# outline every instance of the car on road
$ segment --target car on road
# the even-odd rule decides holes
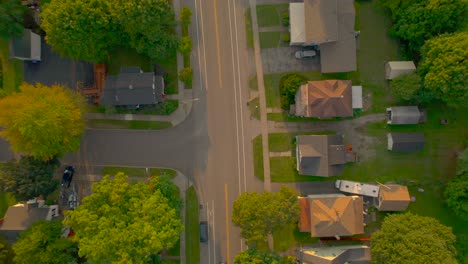
[[[62,177],[62,184],[61,182],[62,187],[64,187],[69,188],[74,175],[75,170],[73,166],[66,166],[65,170]]]
[[[316,56],[316,51],[314,50],[300,50],[295,53],[295,57],[298,59],[311,58],[315,56]]]
[[[208,242],[208,223],[206,221],[202,221],[199,226],[200,230],[200,242],[204,243]]]

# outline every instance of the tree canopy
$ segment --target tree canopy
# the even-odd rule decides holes
[[[21,157],[20,161],[10,161],[3,164],[0,168],[0,183],[2,186],[3,191],[12,192],[18,200],[28,200],[39,196],[40,195],[46,196],[53,192],[57,189],[59,182],[55,179],[53,179],[53,174],[60,164],[57,158],[46,161],[39,160],[32,157]]]
[[[454,179],[449,182],[445,191],[445,195],[448,206],[459,216],[464,219],[468,219],[468,148],[463,151],[464,152],[460,155],[457,170],[457,175]]]
[[[290,105],[295,103],[295,96],[297,91],[301,85],[307,82],[307,79],[303,76],[296,74],[292,73],[294,74],[288,74],[284,76],[280,79],[279,86],[280,96],[281,108],[285,110],[289,110]]]
[[[254,192],[248,192],[244,193],[237,198],[233,205],[232,222],[241,228],[241,235],[250,243],[265,241],[275,228],[283,226],[297,221],[300,213],[300,209],[297,200],[297,193],[293,190],[283,185],[277,193],[269,192],[258,193]],[[258,206],[260,204],[263,206]]]
[[[0,126],[5,128],[0,134],[4,138],[11,143],[11,148],[16,152],[32,156],[37,159],[48,160],[68,152],[74,152],[79,148],[81,137],[84,131],[84,119],[83,115],[85,104],[84,100],[81,95],[57,85],[50,87],[43,85],[39,83],[35,86],[24,83],[20,87],[20,92],[9,95],[0,99]]]
[[[7,242],[6,239],[0,236],[0,263],[6,263],[4,264],[13,263],[14,252],[13,251],[11,247]]]
[[[234,264],[247,264],[245,263],[252,264],[279,264],[280,262],[280,256],[274,252],[262,252],[255,249],[248,249],[250,250],[243,251],[238,254],[234,259]]]
[[[409,74],[403,75],[391,80],[390,85],[390,89],[393,97],[399,100],[404,101],[409,101],[413,99],[416,93],[421,87],[421,80],[420,76],[416,73]]]
[[[119,46],[126,46],[136,49],[138,53],[143,54],[153,59],[164,58],[177,50],[178,41],[174,31],[174,13],[168,0],[114,0],[110,1],[100,0],[79,1],[69,0],[60,1],[54,0],[44,7],[41,15],[42,21],[42,27],[47,34],[46,41],[60,54],[76,59],[81,59],[94,62],[103,62],[108,58],[109,52]]]
[[[468,62],[466,58],[468,58],[468,32],[462,32],[458,33],[442,35],[426,42],[422,49],[422,61],[419,70],[423,80],[424,87],[430,90],[439,98],[451,106],[456,107],[463,107],[467,105],[468,99],[468,74],[466,69],[468,69]]]
[[[77,244],[66,238],[62,238],[62,225],[60,221],[54,220],[50,221],[40,221],[33,224],[29,229],[22,233],[17,242],[12,245],[15,253],[14,261],[18,264],[29,264],[33,263],[40,264],[52,264],[75,263],[79,261]]]
[[[23,16],[25,12],[25,8],[20,1],[16,0],[0,0],[0,37],[8,38],[13,37],[17,37],[21,36],[24,27],[23,24]]]
[[[112,181],[107,176],[101,181],[93,184],[92,189],[93,193],[82,200],[82,204],[67,214],[64,224],[71,227],[75,233],[74,239],[79,243],[79,255],[85,257],[90,261],[98,263],[108,262],[117,263],[141,263],[148,260],[152,254],[156,254],[166,248],[170,248],[175,245],[183,228],[181,221],[161,191],[150,184],[142,182],[134,184],[128,183],[124,174],[118,173]]]
[[[396,214],[389,215],[384,219],[381,229],[373,233],[371,237],[371,252],[373,263],[398,263],[402,264],[419,263],[457,263],[455,258],[456,252],[454,245],[456,238],[451,228],[443,225],[436,219],[428,217],[420,216],[410,213]]]

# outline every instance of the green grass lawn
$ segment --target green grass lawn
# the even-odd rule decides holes
[[[101,174],[106,175],[115,175],[119,172],[123,172],[125,174],[130,177],[139,177],[158,176],[167,175],[172,178],[176,176],[176,171],[172,170],[173,169],[159,168],[149,168],[147,173],[146,168],[136,167],[113,166],[106,166],[108,167],[103,167],[101,171]]]
[[[282,122],[312,122],[316,121],[325,122],[333,122],[345,120],[354,118],[360,115],[361,113],[353,115],[353,117],[349,117],[343,118],[339,117],[328,119],[321,119],[317,118],[303,117],[292,115],[286,112],[283,112],[279,113],[267,113],[267,120],[271,121]]]
[[[259,179],[264,180],[264,173],[263,156],[262,141],[262,137],[263,136],[259,135],[252,140],[253,149],[254,157],[254,175],[259,178]]]
[[[256,119],[256,120],[260,120],[260,113],[259,98],[257,97],[248,102],[249,109],[251,114],[250,113],[250,117]]]
[[[258,5],[256,6],[257,18],[258,27],[266,27],[281,26],[281,13],[285,11],[288,11],[288,4],[271,4],[269,5]]]
[[[150,121],[128,120],[121,120],[99,119],[89,119],[86,121],[86,125],[88,128],[107,129],[128,129],[151,130],[155,130],[168,128],[172,126],[171,122],[159,121]]]
[[[150,72],[153,70],[151,60],[147,57],[143,55],[139,54],[133,49],[128,48],[124,47],[120,47],[111,52],[109,59],[106,63],[108,64],[108,75],[115,75],[119,73],[121,68],[124,67],[137,66],[141,68],[145,72]]]
[[[24,70],[22,61],[15,59],[9,59],[9,40],[4,38],[0,38],[0,61],[2,68],[2,74],[0,74],[2,79],[0,89],[0,94],[9,94],[13,92],[18,91],[20,85],[23,79],[23,72]]]
[[[200,241],[199,218],[199,205],[197,195],[195,190],[192,185],[186,192],[185,225],[185,236],[186,242],[185,251],[187,264],[200,264]]]
[[[299,232],[298,226],[295,223],[290,225],[284,226],[279,229],[273,231],[274,247],[274,251],[279,252],[283,252],[288,250],[292,246],[300,244],[312,244],[316,243],[320,239],[311,237],[310,233]]]
[[[255,76],[254,76],[250,78],[249,79],[249,88],[253,90],[254,91],[258,91],[258,82],[256,74]]]
[[[254,47],[253,38],[252,17],[251,19],[251,9],[249,8],[247,8],[244,14],[245,22],[245,27],[247,46],[251,48],[253,48]]]
[[[259,36],[260,46],[261,49],[272,48],[277,48],[281,43],[281,35],[282,33],[277,31],[273,31],[271,32],[259,32]]]
[[[16,200],[14,196],[10,193],[6,192],[2,192],[1,194],[0,192],[0,218],[3,218],[9,206],[16,204]]]
[[[177,100],[168,99],[163,102],[149,108],[131,109],[123,108],[119,108],[111,106],[107,107],[103,106],[88,105],[87,111],[91,113],[97,113],[120,114],[130,114],[153,115],[169,115],[176,111],[179,106],[179,101]]]

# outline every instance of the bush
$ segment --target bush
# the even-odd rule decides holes
[[[280,99],[281,103],[281,108],[285,110],[289,110],[290,105],[295,103],[295,95],[298,89],[301,85],[306,83],[307,81],[306,77],[297,74],[291,73],[293,74],[288,74],[282,77],[279,82]]]
[[[183,36],[179,45],[179,50],[182,54],[186,55],[191,53],[190,52],[192,51],[192,42],[190,37],[188,36]]]
[[[185,86],[190,87],[192,86],[193,76],[193,71],[191,67],[186,67],[180,71],[179,74],[179,80],[183,82]]]
[[[187,7],[183,7],[181,10],[180,16],[181,20],[182,26],[187,27],[189,26],[191,22],[191,18],[192,14],[191,9]]]
[[[282,22],[283,26],[288,27],[290,24],[289,11],[283,11],[281,17],[282,15]]]
[[[390,84],[391,93],[394,98],[401,101],[409,101],[413,99],[416,93],[421,87],[421,80],[420,76],[416,73],[413,73],[400,76],[391,81]]]
[[[290,34],[288,33],[283,33],[282,36],[282,41],[285,42],[289,42],[290,40]]]

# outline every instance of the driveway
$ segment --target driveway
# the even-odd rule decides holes
[[[300,50],[302,47],[280,47],[278,48],[261,49],[261,54],[264,73],[291,72],[316,71],[320,71],[320,60],[318,56],[312,58],[302,59],[295,59],[295,52]]]
[[[94,81],[93,69],[93,65],[90,63],[82,61],[74,61],[71,59],[62,57],[51,49],[51,47],[42,39],[42,61],[36,64],[25,61],[24,66],[24,81],[31,84],[40,83],[47,85],[62,84],[73,89],[77,87],[77,83],[81,83],[85,87],[92,86]]]

